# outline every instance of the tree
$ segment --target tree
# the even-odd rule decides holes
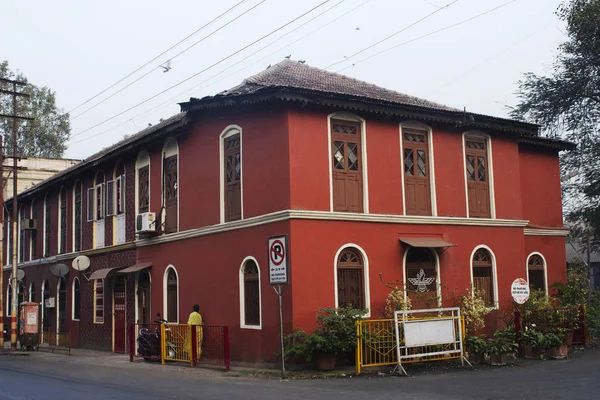
[[[67,147],[66,144],[70,136],[71,129],[69,116],[56,106],[56,93],[47,87],[39,87],[28,83],[27,86],[17,88],[23,92],[30,95],[30,97],[19,96],[17,101],[18,115],[35,118],[31,121],[19,120],[18,125],[18,136],[17,143],[20,153],[24,156],[52,157],[57,158],[62,157]],[[13,121],[9,118],[0,118],[0,133],[4,138],[4,146],[13,146]],[[27,79],[22,73],[10,71],[7,61],[2,61],[0,65],[0,78],[22,81],[27,83]],[[0,94],[0,114],[12,114],[12,95]],[[13,90],[12,85],[0,82],[0,89]]]
[[[560,45],[557,56],[549,76],[538,76],[529,72],[519,84],[518,96],[519,104],[512,110],[512,116],[518,119],[528,120],[540,124],[546,137],[567,139],[577,144],[577,149],[561,155],[561,170],[564,175],[576,176],[573,183],[567,183],[563,187],[567,219],[580,227],[585,226],[597,240],[600,236],[600,0],[569,0],[560,5],[556,13],[566,24],[567,41]]]

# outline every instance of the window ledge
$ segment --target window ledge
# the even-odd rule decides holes
[[[262,325],[242,325],[244,324],[240,325],[240,329],[258,330],[262,330]]]

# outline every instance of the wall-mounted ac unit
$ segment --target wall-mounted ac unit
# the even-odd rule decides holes
[[[136,216],[136,233],[152,232],[156,232],[156,213],[152,212],[144,212],[146,213],[141,213]]]
[[[21,230],[36,230],[37,228],[37,219],[22,219],[20,224],[21,228]]]
[[[55,297],[51,297],[46,299],[45,300],[44,304],[46,308],[55,308]]]

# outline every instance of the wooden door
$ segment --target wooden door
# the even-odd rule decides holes
[[[115,281],[115,287],[113,293],[114,320],[113,327],[113,334],[114,352],[123,353],[125,352],[126,326],[126,281],[124,277],[117,277]]]
[[[225,221],[241,220],[241,176],[242,172],[241,155],[241,143],[239,133],[225,138],[224,143],[224,175]]]
[[[139,324],[144,324],[144,325],[152,323],[151,305],[150,301],[151,299],[151,292],[150,277],[147,271],[141,271],[138,279],[137,298],[137,303],[138,311],[137,316]]]
[[[491,216],[489,186],[489,181],[487,149],[487,144],[485,139],[467,137],[465,140],[465,145],[468,199],[469,215],[471,217],[489,218]]]
[[[410,297],[413,309],[438,307],[437,290],[438,285],[437,278],[437,273],[433,250],[428,248],[409,248],[406,260],[406,276],[408,296]]]
[[[431,215],[430,173],[428,151],[427,131],[403,128],[402,130],[403,142],[403,154],[405,199],[406,215]]]
[[[346,121],[332,120],[331,133],[332,131],[332,174],[334,211],[357,212],[363,212],[363,189],[361,135],[359,123]]]
[[[164,159],[164,171],[165,193],[165,206],[166,210],[165,225],[166,233],[176,232],[178,228],[178,179],[177,154]]]

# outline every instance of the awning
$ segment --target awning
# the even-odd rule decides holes
[[[116,267],[101,269],[93,272],[90,277],[89,280],[105,279],[109,274],[110,272],[114,270],[118,270],[124,268],[124,267],[120,266],[122,267]]]
[[[399,238],[400,242],[407,244],[413,247],[422,248],[438,248],[453,247],[458,246],[450,242],[446,242],[440,238],[425,238],[407,237],[405,238]]]
[[[120,274],[127,274],[137,272],[144,269],[148,268],[152,266],[152,262],[147,262],[145,263],[139,263],[132,266],[126,268],[117,272]]]

